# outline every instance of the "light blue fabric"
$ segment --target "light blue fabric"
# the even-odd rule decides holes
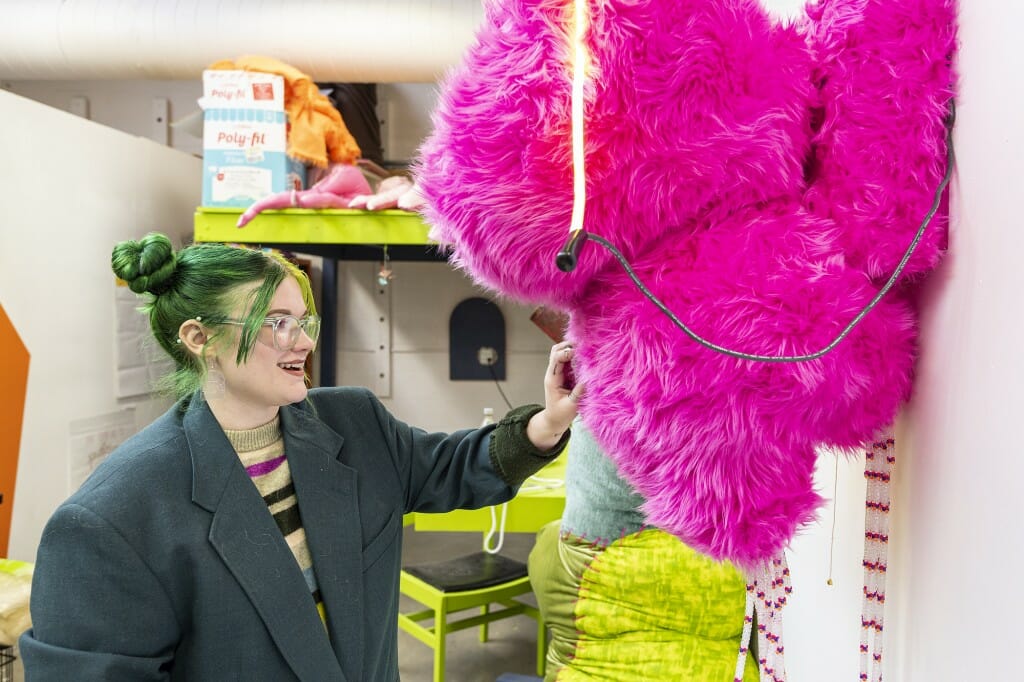
[[[598,544],[605,545],[621,537],[638,531],[644,527],[644,518],[639,508],[643,500],[620,475],[614,462],[604,453],[582,421],[577,419],[572,428],[572,436],[568,444],[566,479],[566,502],[561,525],[562,531]]]

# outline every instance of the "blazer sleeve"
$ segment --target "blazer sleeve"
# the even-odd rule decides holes
[[[66,503],[50,519],[41,538],[33,580],[30,604],[33,627],[18,640],[27,682],[54,682],[70,680],[143,681],[167,680],[181,630],[166,592],[148,566],[115,528],[88,508]]]
[[[504,502],[512,498],[524,480],[558,456],[568,441],[568,430],[554,448],[546,452],[538,450],[526,436],[526,423],[542,407],[531,405],[514,409],[496,424],[474,429],[456,431],[450,434],[428,432],[408,425],[395,418],[372,393],[366,392],[383,430],[397,470],[405,488],[406,501],[405,512],[443,512],[461,508],[472,509]]]

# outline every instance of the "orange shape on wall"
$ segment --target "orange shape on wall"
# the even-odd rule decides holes
[[[7,557],[15,486],[26,395],[30,354],[18,334],[13,324],[0,303],[0,356],[4,364],[4,371],[0,372],[0,393],[3,397],[2,409],[0,409],[0,557]]]

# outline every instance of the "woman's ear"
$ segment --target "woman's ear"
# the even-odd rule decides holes
[[[179,328],[178,335],[179,342],[183,344],[194,355],[201,356],[205,345],[209,339],[207,331],[202,325],[198,319],[189,319],[182,323]]]

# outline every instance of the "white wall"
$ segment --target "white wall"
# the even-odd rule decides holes
[[[391,392],[381,400],[400,418],[427,429],[446,431],[478,425],[484,407],[493,407],[499,417],[508,408],[493,381],[449,381],[449,318],[454,307],[466,297],[491,295],[476,288],[467,278],[444,263],[392,262],[394,277],[388,286],[390,301],[382,306],[390,320],[390,356]],[[379,264],[359,262],[344,264],[339,270],[339,351],[337,358],[338,384],[375,386],[378,307],[374,300],[381,296],[376,281]],[[532,308],[497,300],[506,322],[506,379],[500,386],[513,405],[543,402],[542,384],[551,342],[529,319]]]
[[[1020,355],[1022,269],[1017,259],[1024,250],[1020,203],[1024,176],[1024,131],[1020,109],[1024,104],[1024,54],[1020,49],[1019,27],[1024,24],[1024,4],[961,2],[959,67],[961,79],[956,132],[957,174],[953,188],[953,223],[949,257],[929,281],[923,303],[923,346],[916,396],[908,411],[903,436],[908,450],[895,493],[899,496],[892,595],[888,608],[893,618],[888,678],[905,682],[1019,679],[1019,624],[1024,602],[1017,575],[1024,562],[1024,543],[1018,520],[1024,489],[1024,459],[1021,455],[1020,428],[1024,405],[1024,358]]]
[[[199,109],[196,101],[202,94],[202,81],[154,81],[132,80],[82,81],[53,80],[48,81],[0,81],[0,88],[64,111],[71,111],[72,99],[84,97],[88,104],[88,119],[126,133],[151,139],[154,122],[151,115],[153,98],[168,99],[170,122],[176,121]],[[202,157],[202,140],[185,132],[168,128],[169,147]]]
[[[197,100],[202,94],[202,80],[106,80],[84,81],[48,80],[0,80],[0,88],[64,111],[71,111],[74,98],[85,98],[88,104],[88,119],[139,137],[153,137],[152,101],[156,98],[167,99],[169,107],[169,122],[179,122],[198,110]],[[384,156],[388,161],[406,162],[412,158],[418,146],[429,130],[428,112],[432,109],[436,94],[436,85],[429,83],[382,83],[377,86],[378,107]],[[198,156],[202,155],[202,139],[186,130],[171,126],[168,130],[168,146]]]
[[[1020,615],[1024,610],[1018,575],[1024,560],[1024,543],[1017,518],[1024,491],[1024,460],[1020,453],[1020,421],[1024,406],[1024,359],[1019,352],[1022,269],[1015,259],[1024,248],[1019,205],[1024,167],[1024,134],[1020,113],[1024,100],[1023,60],[1017,27],[1024,24],[1024,4],[962,2],[960,8],[959,94],[955,140],[957,168],[951,188],[950,253],[926,282],[922,297],[922,344],[914,395],[898,423],[886,610],[885,679],[900,682],[961,682],[1019,679],[1018,647]],[[790,682],[856,680],[859,627],[864,486],[862,460],[840,464],[834,588],[825,586],[832,510],[822,510],[823,522],[795,541],[789,555],[795,590],[786,617],[787,666]],[[822,458],[817,482],[824,495],[831,496],[835,460]]]
[[[114,399],[114,278],[109,266],[113,243],[155,230],[182,237],[190,236],[192,210],[200,198],[199,159],[4,92],[0,92],[0,157],[6,161],[0,179],[4,199],[0,204],[0,299],[31,355],[9,550],[10,557],[32,561],[43,525],[58,503],[68,495],[69,426],[71,422],[117,411],[127,406]],[[139,419],[146,419],[162,406],[145,402],[136,406]]]

